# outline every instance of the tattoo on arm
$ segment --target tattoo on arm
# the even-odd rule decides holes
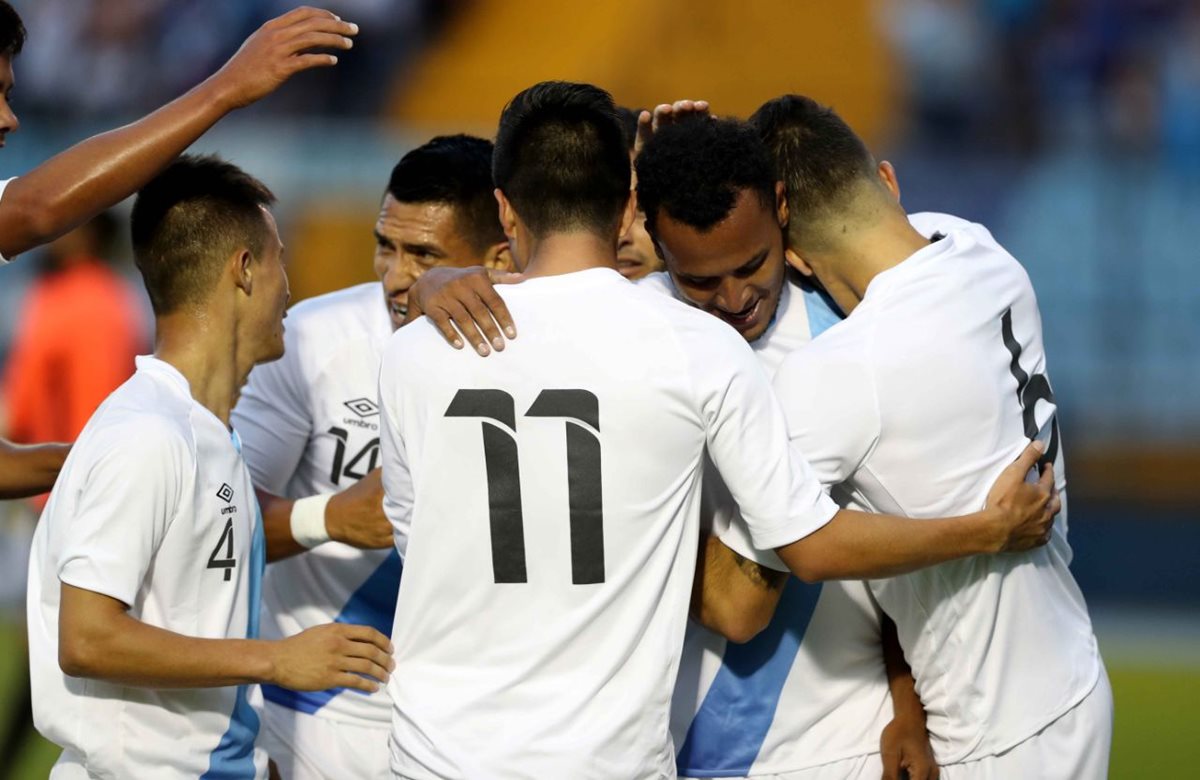
[[[752,584],[765,589],[774,590],[781,588],[786,581],[788,573],[774,570],[760,565],[731,550],[738,567]]]

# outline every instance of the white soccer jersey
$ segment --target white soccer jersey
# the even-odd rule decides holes
[[[246,461],[257,486],[277,495],[296,499],[344,489],[379,465],[378,377],[380,353],[392,330],[379,283],[367,283],[307,300],[289,310],[283,359],[254,368],[233,415],[234,426],[242,438]],[[401,566],[396,550],[363,550],[329,541],[309,551],[271,564],[264,582],[263,633],[266,638],[286,637],[331,621],[371,626],[390,636]],[[385,690],[369,695],[348,688],[305,693],[264,685],[266,700],[309,714],[377,726],[390,724],[392,710]]]
[[[926,235],[935,229],[946,235],[875,278],[851,316],[784,362],[776,379],[777,394],[787,410],[790,437],[811,458],[825,483],[844,482],[855,503],[873,510],[920,518],[965,514],[982,508],[993,480],[1034,435],[1047,443],[1062,491],[1065,483],[1054,401],[1047,378],[1037,301],[1026,273],[984,228],[946,215],[915,215],[912,220]],[[1049,545],[1028,553],[977,556],[870,584],[878,603],[895,620],[925,708],[934,751],[942,764],[995,754],[1027,739],[1080,701],[1093,687],[1102,668],[1085,603],[1071,575],[1065,506]]]
[[[766,376],[737,332],[708,315],[630,284],[611,269],[594,269],[499,289],[523,334],[503,351],[484,360],[468,352],[448,353],[436,329],[422,321],[400,331],[385,348],[380,381],[385,508],[406,551],[393,640],[397,667],[388,685],[394,701],[392,768],[404,778],[569,777],[578,780],[674,777],[668,708],[686,620],[697,547],[700,476],[705,445],[742,507],[756,544],[769,549],[799,539],[827,522],[837,510],[799,458],[791,456]],[[437,371],[416,372],[412,366],[435,366]]]
[[[2,200],[4,191],[14,178],[10,178],[5,180],[0,180],[0,198]],[[4,265],[10,261],[0,254],[0,265]]]
[[[84,429],[70,453],[37,528],[31,554],[27,601],[34,720],[39,732],[65,749],[60,767],[66,775],[81,768],[95,778],[266,778],[266,755],[254,747],[259,720],[247,699],[252,686],[175,690],[141,688],[66,676],[58,666],[60,582],[115,598],[129,605],[129,615],[145,623],[191,637],[243,639],[256,637],[264,545],[257,503],[236,439],[218,418],[191,397],[187,380],[169,364],[150,357],[138,357],[136,374],[108,397]]]
[[[690,777],[730,777],[780,775],[878,751],[880,734],[892,713],[882,653],[878,610],[862,581],[839,581],[810,585],[790,577],[771,624],[750,642],[736,645],[690,621],[671,709],[679,775]],[[835,305],[823,292],[788,275],[775,317],[766,332],[750,346],[771,377],[786,357],[842,318]],[[714,505],[705,508],[725,519],[737,512],[736,505],[719,484],[708,489]],[[676,294],[668,276],[664,273],[652,275],[654,290]],[[717,474],[705,478],[719,483]]]

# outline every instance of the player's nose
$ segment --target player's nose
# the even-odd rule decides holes
[[[738,313],[746,309],[752,297],[750,286],[733,277],[724,277],[718,287],[714,302],[727,313]]]
[[[14,132],[20,128],[20,121],[15,113],[7,103],[3,102],[0,112],[0,134],[5,134]]]

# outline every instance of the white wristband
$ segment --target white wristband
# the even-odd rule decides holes
[[[309,549],[330,540],[325,521],[325,508],[333,494],[327,493],[300,499],[294,502],[290,517],[290,529],[293,537],[297,543]]]

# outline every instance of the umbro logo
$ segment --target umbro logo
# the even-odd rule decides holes
[[[217,497],[226,503],[231,503],[234,496],[234,490],[228,484],[223,483],[221,487],[216,494]]]
[[[365,418],[378,415],[379,411],[378,407],[375,402],[365,397],[343,402],[345,406],[361,418]]]

